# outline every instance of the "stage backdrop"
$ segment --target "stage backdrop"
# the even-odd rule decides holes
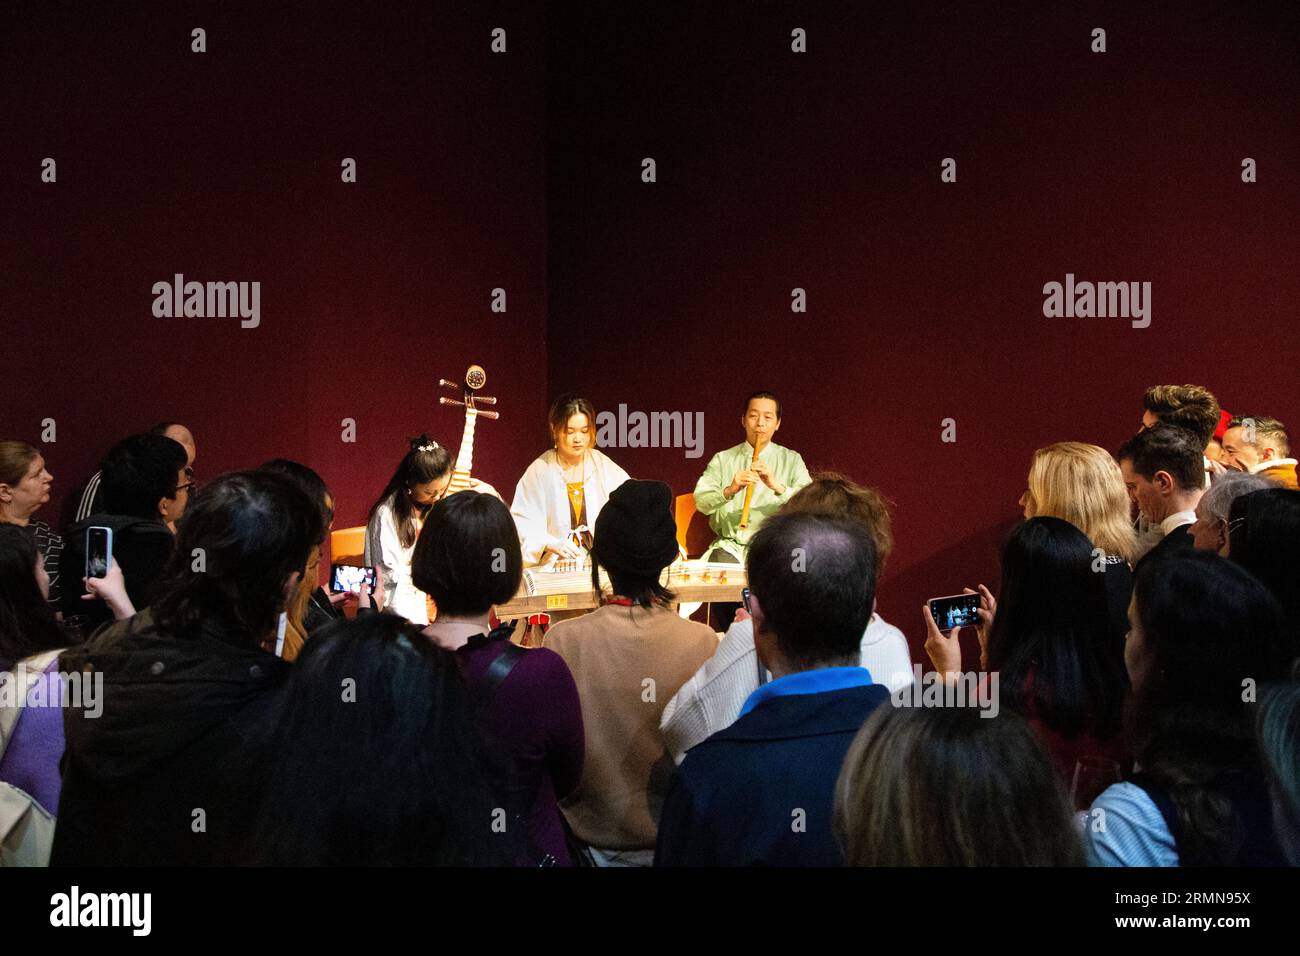
[[[520,472],[545,445],[544,408],[556,392],[578,389],[603,408],[704,414],[704,448],[608,448],[636,477],[661,477],[685,494],[713,452],[737,442],[744,394],[769,387],[786,403],[780,442],[800,450],[813,469],[834,468],[879,487],[896,503],[896,549],[880,591],[880,610],[919,646],[921,601],[997,577],[997,547],[1013,519],[1032,450],[1064,438],[1115,446],[1138,426],[1142,388],[1156,382],[1203,382],[1233,411],[1274,414],[1300,430],[1295,382],[1300,140],[1300,25],[1294,5],[1172,4],[817,4],[812,12],[746,3],[468,3],[316,6],[291,14],[235,4],[78,5],[15,11],[0,38],[6,113],[0,145],[6,397],[0,431],[36,441],[53,418],[58,440],[43,445],[60,497],[88,475],[113,439],[166,417],[195,429],[200,478],[283,454],[316,466],[336,492],[340,525],[358,524],[414,433],[457,444],[461,416],[436,406],[438,377],[459,378],[471,361],[485,365],[503,419],[480,424],[475,471],[509,496]],[[260,282],[260,325],[244,330],[238,318],[156,318],[152,286],[179,273],[188,280]],[[1150,283],[1149,317],[1045,318],[1043,285],[1081,281]],[[56,160],[57,182],[42,182],[44,158]],[[344,159],[356,159],[356,183],[342,182]],[[505,290],[506,312],[491,311],[493,289]]]
[[[710,454],[742,440],[739,418],[747,392],[772,388],[786,405],[778,442],[799,450],[812,469],[835,469],[880,488],[895,502],[896,548],[879,591],[879,608],[920,650],[922,601],[996,579],[1000,544],[1014,519],[1033,449],[1064,439],[1115,447],[1138,427],[1143,389],[1154,383],[1203,383],[1231,410],[1274,414],[1300,434],[1299,356],[1300,24],[1294,4],[815,4],[816,12],[755,12],[751,4],[644,5],[642,17],[599,17],[600,4],[567,4],[548,51],[550,386],[581,389],[601,408],[705,412],[705,458],[665,449],[611,450],[632,475],[661,477],[688,492]],[[1151,282],[1152,312],[1146,329],[1125,318],[1045,318],[1043,285],[1078,280]],[[1242,182],[1244,158],[1256,160],[1258,182]],[[807,53],[792,52],[795,29],[805,30]],[[791,312],[795,288],[806,293],[806,312]],[[1105,52],[1092,52],[1094,28],[1105,29]],[[642,181],[644,159],[654,159],[656,182]],[[945,418],[955,420],[955,442],[942,442]],[[955,159],[955,183],[940,178],[947,158]]]
[[[536,425],[546,409],[545,296],[544,10],[519,3],[500,16],[489,4],[387,4],[384,14],[358,3],[275,14],[265,4],[90,4],[23,17],[0,34],[8,133],[4,138],[6,389],[3,432],[36,440],[46,417],[57,423],[57,442],[44,447],[59,498],[88,476],[113,440],[166,418],[186,423],[196,434],[200,479],[283,455],[309,463],[323,475],[339,501],[337,527],[359,524],[407,448],[406,439],[423,431],[457,450],[464,420],[458,409],[438,407],[439,377],[461,381],[470,362],[484,365],[503,417],[477,428],[476,475],[510,490],[542,440]],[[240,318],[155,318],[152,286],[179,273],[188,281],[260,281],[260,325],[242,329]],[[488,36],[498,21],[511,28],[507,55],[493,56]],[[57,184],[40,182],[42,158],[57,160]],[[206,53],[193,52],[193,28],[206,30]],[[345,158],[356,160],[356,183],[343,182]],[[497,288],[505,290],[505,313],[490,311]],[[344,441],[348,419],[355,422],[355,442]]]

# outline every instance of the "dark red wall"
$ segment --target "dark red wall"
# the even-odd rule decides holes
[[[6,363],[21,357],[25,367],[7,372],[2,433],[36,440],[43,417],[56,418],[59,441],[44,450],[60,493],[87,477],[113,440],[165,418],[183,421],[197,434],[200,478],[284,455],[313,464],[334,488],[342,526],[360,522],[406,448],[405,438],[424,430],[456,449],[463,420],[458,410],[437,407],[439,377],[460,380],[471,361],[485,366],[503,417],[478,428],[476,474],[510,488],[531,457],[546,404],[543,10],[470,4],[391,3],[381,19],[363,3],[274,15],[266,4],[85,4],[16,17],[0,37],[6,124],[0,173],[5,197],[3,293]],[[262,326],[244,330],[235,319],[155,319],[151,286],[177,272],[196,280],[259,280],[262,284]],[[508,54],[491,56],[488,35],[497,24],[508,28]],[[57,185],[38,181],[45,155],[58,161]],[[208,53],[190,53],[190,29],[206,28]],[[358,183],[339,180],[344,156],[358,160]],[[494,287],[508,291],[505,315],[488,311]],[[357,420],[357,443],[342,443],[340,420]]]
[[[1300,241],[1300,24],[1295,7],[1219,3],[817,5],[818,13],[755,12],[752,4],[655,5],[656,15],[619,22],[573,6],[549,52],[551,386],[582,389],[601,407],[705,411],[708,455],[739,440],[739,407],[749,390],[771,388],[787,406],[779,441],[800,450],[812,468],[835,468],[881,488],[896,502],[896,550],[879,595],[882,612],[920,646],[922,600],[997,577],[997,547],[1014,518],[1033,449],[1058,440],[1087,440],[1113,449],[1137,427],[1143,388],[1156,382],[1203,382],[1231,409],[1266,412],[1300,425],[1295,370],[1300,353]],[[1044,319],[1042,285],[1069,272],[1083,279],[1152,281],[1153,322],[1144,330],[1119,319]],[[612,452],[634,475],[664,477],[680,492],[690,490],[703,465],[678,453],[638,449]],[[1259,183],[1242,184],[1239,163],[1248,155],[1259,162]],[[640,161],[650,155],[658,162],[658,183],[640,182]],[[790,53],[790,29],[807,29],[809,53]],[[807,315],[789,312],[793,287],[808,290]],[[958,183],[940,183],[942,158],[958,159]],[[1108,53],[1090,53],[1091,28],[1106,28]],[[946,416],[957,419],[957,443],[939,441]]]
[[[1013,518],[1032,449],[1065,438],[1116,446],[1136,425],[1142,388],[1156,382],[1204,382],[1232,409],[1300,422],[1296,383],[1300,184],[1300,16],[1291,4],[818,4],[810,13],[748,3],[314,5],[292,14],[230,4],[74,5],[15,9],[0,36],[5,135],[0,136],[0,310],[6,334],[2,433],[37,438],[41,418],[58,420],[58,443],[45,449],[61,490],[84,478],[113,439],[165,417],[190,423],[199,438],[201,476],[286,454],[317,466],[339,495],[341,524],[358,523],[412,434],[424,428],[453,445],[461,419],[436,405],[436,380],[484,364],[504,417],[480,428],[476,471],[507,493],[544,442],[543,411],[553,393],[578,388],[601,406],[706,413],[706,457],[692,461],[675,449],[612,450],[629,471],[689,491],[709,454],[738,440],[739,401],[753,388],[775,388],[787,404],[781,439],[810,462],[879,486],[897,503],[895,555],[879,595],[883,612],[917,640],[921,600],[996,576],[996,546]],[[191,278],[261,280],[262,328],[242,331],[235,320],[154,319],[150,286],[178,271]],[[1082,279],[1152,281],[1153,325],[1138,331],[1120,319],[1044,319],[1041,287],[1070,271]],[[506,27],[510,53],[491,56],[488,32]],[[39,183],[41,157],[58,159],[58,185]],[[360,183],[339,182],[341,157],[358,159]],[[208,53],[189,53],[191,27],[208,29]],[[358,420],[358,443],[339,442],[341,417]],[[807,289],[809,313],[790,314],[792,287]],[[487,309],[495,286],[509,291],[506,316]],[[808,30],[808,54],[788,50],[794,26]],[[940,183],[939,162],[957,158],[958,183]],[[1107,29],[1108,53],[1088,51],[1094,26]],[[658,183],[640,182],[642,157],[658,160]],[[1244,156],[1258,160],[1259,183],[1240,182]],[[956,418],[958,442],[940,443],[943,418]]]

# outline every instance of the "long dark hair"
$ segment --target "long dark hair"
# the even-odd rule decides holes
[[[0,666],[10,666],[25,658],[45,651],[68,646],[72,641],[71,634],[60,627],[48,602],[41,593],[36,577],[36,562],[40,560],[33,538],[25,528],[0,522]]]
[[[284,586],[291,573],[304,572],[312,549],[322,538],[322,518],[315,504],[289,479],[273,472],[255,471],[225,474],[204,486],[190,503],[178,527],[176,547],[153,608],[158,626],[178,636],[190,635],[207,621],[216,624],[227,640],[246,648],[257,647],[275,627],[278,615],[285,605]]]
[[[1230,539],[1229,552],[1230,559],[1247,570],[1270,589],[1280,602],[1293,633],[1300,633],[1300,491],[1282,488],[1268,488],[1237,497],[1231,504],[1229,514]]]
[[[1021,523],[1011,534],[1003,551],[1001,591],[988,642],[988,669],[1000,672],[1001,691],[1008,706],[1024,715],[1031,711],[1052,728],[1070,738],[1088,730],[1103,738],[1119,732],[1127,678],[1118,647],[1113,639],[1102,572],[1093,570],[1093,544],[1076,526],[1056,517],[1037,517]]]
[[[462,865],[507,864],[517,858],[513,821],[502,833],[494,828],[494,809],[505,806],[490,794],[487,757],[455,653],[437,648],[413,625],[398,616],[384,614],[330,623],[311,638],[293,668],[268,752],[270,772],[256,841],[258,862],[275,865]]]
[[[1140,653],[1147,659],[1125,713],[1128,742],[1144,773],[1170,796],[1180,820],[1179,857],[1183,866],[1230,863],[1245,838],[1233,806],[1234,778],[1260,781],[1263,773],[1254,732],[1254,697],[1247,693],[1248,679],[1256,687],[1288,677],[1293,650],[1278,602],[1260,582],[1234,563],[1204,551],[1144,563],[1136,576],[1134,594],[1137,620],[1141,630]]]
[[[382,492],[369,511],[368,520],[372,520],[380,507],[388,501],[392,509],[399,540],[403,547],[412,547],[419,533],[414,519],[418,511],[422,516],[428,510],[415,505],[407,492],[413,485],[427,483],[444,477],[454,466],[454,461],[448,451],[424,434],[409,440],[409,448]]]

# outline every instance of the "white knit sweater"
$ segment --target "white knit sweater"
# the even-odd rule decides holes
[[[722,640],[716,653],[683,685],[664,710],[660,723],[661,735],[674,760],[680,765],[687,750],[735,722],[745,701],[758,687],[758,661],[751,620],[734,622]],[[907,642],[901,631],[873,613],[860,644],[860,664],[869,670],[875,683],[885,685],[891,692],[914,683],[915,678]]]

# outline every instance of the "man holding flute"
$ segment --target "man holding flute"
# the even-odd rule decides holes
[[[715,454],[695,486],[694,497],[697,510],[707,515],[716,538],[705,552],[706,560],[744,564],[749,542],[765,518],[776,513],[791,496],[812,481],[802,458],[797,452],[778,445],[772,440],[781,423],[781,403],[772,392],[758,391],[749,396],[741,422],[746,438],[745,442]]]

